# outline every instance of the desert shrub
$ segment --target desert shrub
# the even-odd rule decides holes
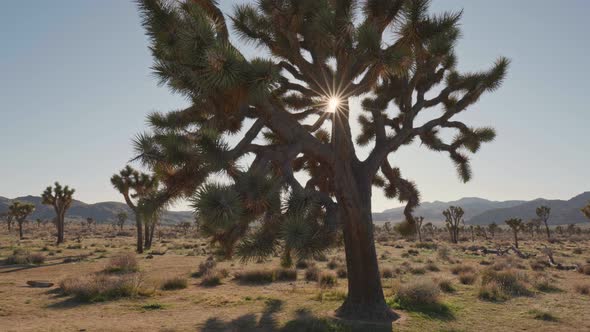
[[[530,291],[527,288],[525,282],[527,278],[525,274],[521,272],[517,272],[513,270],[509,270],[497,271],[493,269],[486,269],[481,275],[481,286],[479,296],[481,299],[493,301],[499,301],[506,300],[514,296],[526,296],[530,295]]]
[[[462,284],[466,285],[470,285],[474,283],[477,277],[475,273],[471,271],[461,271],[459,274],[459,280]]]
[[[9,265],[18,265],[35,264],[39,265],[44,263],[46,258],[43,254],[39,253],[31,253],[28,251],[20,248],[14,250],[12,255],[9,256],[5,259],[4,264]]]
[[[583,250],[580,248],[576,248],[573,250],[573,254],[577,254],[578,255],[583,253]]]
[[[314,261],[315,260],[319,262],[327,262],[328,260],[327,256],[325,254],[321,253],[317,255],[314,257]]]
[[[137,272],[139,269],[139,264],[134,253],[128,252],[124,253],[119,253],[111,257],[107,265],[104,270],[105,272],[112,273],[126,273]]]
[[[439,247],[438,246],[436,243],[430,242],[421,242],[416,244],[416,248],[424,249],[435,250]]]
[[[440,294],[440,288],[432,280],[426,279],[420,279],[401,285],[401,286],[395,295],[394,300],[402,307],[411,307],[438,303]]]
[[[429,271],[436,272],[440,271],[440,268],[435,264],[437,263],[432,262],[428,262],[425,266],[425,268]]]
[[[59,285],[65,295],[74,296],[77,300],[85,302],[98,302],[127,297],[134,297],[140,295],[149,295],[153,292],[143,286],[142,278],[138,274],[115,276],[100,274],[76,278],[70,278],[62,280]]]
[[[531,261],[530,264],[531,269],[535,271],[544,271],[547,266],[549,266],[549,264],[545,261],[541,259],[538,258]]]
[[[235,278],[242,283],[249,284],[259,284],[272,283],[274,280],[274,274],[273,270],[267,269],[255,269],[247,271],[242,271],[236,274]]]
[[[455,289],[453,285],[452,286],[452,281],[448,279],[443,279],[438,281],[438,285],[441,291],[442,291],[446,293],[451,293],[455,291]]]
[[[385,267],[381,269],[381,277],[384,278],[393,278],[394,274],[393,270],[390,268]]]
[[[473,266],[464,264],[459,264],[461,265],[455,265],[450,269],[452,273],[452,274],[457,275],[463,272],[469,272],[473,273],[475,272],[475,268]]]
[[[443,246],[438,248],[437,253],[438,258],[446,261],[450,261],[451,257],[451,251],[449,247]]]
[[[426,269],[423,267],[412,267],[409,269],[410,273],[417,275],[422,275],[426,273]]]
[[[188,279],[183,276],[176,276],[164,280],[162,283],[160,288],[163,290],[174,290],[183,289],[187,288],[188,284]]]
[[[274,280],[279,281],[296,281],[297,279],[297,271],[296,269],[284,268],[274,269]]]
[[[338,277],[339,278],[347,278],[347,269],[345,267],[341,266],[336,270],[336,274]]]
[[[82,247],[82,245],[78,243],[79,244],[70,244],[65,248],[68,249],[81,249]]]
[[[586,264],[582,266],[581,266],[579,270],[579,272],[586,275],[590,275],[590,264]]]
[[[34,253],[30,255],[29,258],[30,263],[34,264],[39,265],[44,263],[46,258],[43,254],[39,253]]]
[[[213,258],[214,257],[209,257],[208,259],[203,262],[199,263],[198,270],[192,274],[193,277],[198,278],[204,275],[210,270],[214,269],[217,263],[216,262]]]
[[[332,288],[338,283],[337,276],[332,272],[325,271],[327,272],[321,272],[318,278],[318,283],[320,288],[324,289],[325,288]]]
[[[491,261],[487,260],[483,259],[485,260],[481,260],[479,263],[480,265],[487,266],[491,265],[492,263]]]
[[[296,269],[307,269],[309,266],[308,262],[304,260],[298,260],[295,265]]]
[[[547,321],[555,322],[559,321],[559,319],[551,313],[543,311],[537,309],[533,309],[528,312],[532,317],[533,319]]]
[[[208,269],[202,276],[201,281],[201,285],[208,287],[211,287],[216,286],[221,284],[222,276],[220,272],[215,269]]]
[[[554,280],[549,276],[545,274],[539,274],[534,277],[533,284],[533,285],[538,291],[545,292],[551,292],[560,291],[558,290],[560,289],[555,286],[555,280]]]
[[[339,265],[339,264],[334,258],[327,263],[327,268],[332,270],[336,269]]]
[[[574,288],[577,293],[584,295],[590,295],[590,284],[586,283],[579,283],[574,285]]]
[[[317,267],[313,266],[312,266],[305,270],[305,280],[308,281],[318,281],[320,273],[320,271]]]

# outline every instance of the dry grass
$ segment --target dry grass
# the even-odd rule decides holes
[[[139,271],[139,264],[134,253],[128,252],[120,253],[115,255],[111,257],[107,265],[105,266],[104,271],[108,273],[130,273]]]

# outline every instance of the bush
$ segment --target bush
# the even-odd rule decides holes
[[[45,259],[44,255],[40,253],[30,253],[29,251],[25,250],[19,248],[14,250],[12,255],[9,256],[5,259],[4,264],[9,265],[18,265],[35,264],[39,265],[44,263]]]
[[[118,276],[111,276],[103,274],[97,274],[95,275],[78,278],[70,278],[60,281],[60,287],[65,295],[73,296],[77,299],[84,302],[98,302],[127,297],[134,297],[140,295],[151,295],[150,291],[144,288],[141,277],[138,274]]]
[[[267,269],[254,269],[256,270],[243,271],[236,274],[235,278],[241,282],[247,284],[261,284],[272,283],[274,280],[274,271]]]
[[[134,253],[129,252],[125,253],[120,253],[115,255],[111,257],[106,267],[105,267],[104,271],[108,273],[128,273],[135,272],[139,271],[139,266],[138,262]]]
[[[590,284],[585,284],[579,283],[574,285],[574,288],[577,293],[584,295],[590,295]]]
[[[345,267],[341,266],[336,271],[336,275],[337,273],[338,278],[347,278],[347,269]]]
[[[416,244],[416,248],[424,249],[435,250],[439,247],[438,246],[436,243],[430,242],[421,242]]]
[[[426,273],[426,269],[423,267],[411,267],[409,271],[410,271],[410,273],[417,275],[422,275]]]
[[[533,282],[534,287],[539,291],[544,292],[553,292],[560,291],[558,290],[560,289],[555,286],[556,282],[550,276],[543,274],[538,274],[535,278]]]
[[[579,272],[584,274],[586,275],[590,275],[590,264],[586,264],[582,266],[579,270]]]
[[[549,264],[545,261],[541,259],[534,259],[530,264],[531,269],[535,271],[544,271],[547,266],[549,266]]]
[[[317,267],[313,266],[310,266],[305,272],[305,280],[308,281],[318,281],[320,273],[320,271]]]
[[[216,286],[221,284],[222,276],[220,272],[214,269],[210,269],[202,275],[201,284],[201,285],[205,286],[210,287]]]
[[[433,262],[428,262],[425,266],[425,268],[429,271],[436,272],[440,271],[440,268]]]
[[[296,281],[297,279],[297,270],[295,269],[284,268],[274,269],[274,280],[279,281]]]
[[[193,273],[192,276],[196,278],[198,278],[204,275],[209,271],[215,268],[217,264],[213,257],[209,257],[206,261],[202,262],[199,264],[197,272]]]
[[[450,261],[451,257],[450,258],[451,251],[449,247],[443,246],[444,247],[439,247],[437,251],[437,254],[439,258],[446,261]]]
[[[295,265],[296,269],[307,269],[309,266],[308,262],[304,260],[298,260]]]
[[[460,264],[462,265],[456,265],[452,267],[451,266],[451,270],[452,274],[457,275],[463,272],[468,272],[475,273],[475,268],[472,266],[464,264]]]
[[[529,311],[529,314],[532,315],[533,319],[547,321],[556,322],[560,320],[552,314],[548,312],[543,311],[534,309]]]
[[[480,289],[480,298],[493,301],[500,301],[508,299],[514,296],[526,296],[530,295],[530,291],[527,288],[525,283],[526,279],[526,275],[521,272],[520,273],[513,270],[497,271],[493,269],[486,269],[481,276],[482,289]]]
[[[422,279],[420,280],[415,280],[401,286],[395,296],[395,301],[403,307],[409,307],[433,304],[439,303],[440,289],[432,280],[426,279]]]
[[[459,273],[459,279],[462,284],[466,285],[470,285],[474,283],[477,277],[475,273],[470,271],[463,271]]]
[[[393,278],[394,274],[393,270],[390,268],[382,268],[381,273],[381,277],[384,278]]]
[[[170,278],[163,281],[161,285],[161,289],[164,290],[174,290],[183,289],[187,288],[188,284],[188,279],[182,276],[176,276],[171,278]]]
[[[336,269],[339,265],[339,264],[334,258],[327,263],[327,268],[332,270]]]
[[[323,289],[326,288],[331,288],[335,286],[338,282],[336,275],[332,272],[322,272],[319,276],[318,281],[319,287]]]
[[[452,284],[451,280],[445,279],[443,279],[438,281],[438,285],[441,290],[446,293],[451,293],[455,291],[455,289]]]

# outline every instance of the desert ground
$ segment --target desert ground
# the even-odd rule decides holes
[[[521,259],[513,250],[501,255],[493,253],[484,254],[481,248],[511,248],[511,233],[505,231],[489,239],[463,237],[459,244],[449,244],[442,230],[419,242],[377,229],[377,244],[383,286],[389,303],[399,317],[393,324],[375,325],[344,321],[334,318],[333,312],[344,300],[347,288],[342,248],[335,248],[330,254],[312,261],[298,262],[293,269],[280,269],[280,258],[246,264],[239,261],[215,258],[215,249],[193,229],[186,234],[172,227],[160,227],[154,248],[141,255],[133,254],[133,228],[127,227],[123,232],[102,224],[89,229],[81,225],[71,225],[66,233],[66,244],[55,247],[51,225],[28,225],[23,240],[3,229],[0,238],[0,329],[4,331],[353,331],[357,330],[408,331],[474,331],[485,325],[485,331],[575,331],[590,330],[590,293],[590,240],[587,233],[557,235],[550,243],[540,235],[521,235],[520,253],[532,256]],[[104,293],[112,280],[125,280],[131,284],[127,290]],[[575,270],[562,270],[548,264],[543,250],[545,246],[552,250],[555,262],[566,268],[576,266]],[[54,284],[48,288],[30,287],[26,281],[48,281]],[[413,297],[424,298],[425,303],[411,304]]]

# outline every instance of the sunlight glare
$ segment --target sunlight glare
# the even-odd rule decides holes
[[[327,111],[332,113],[336,111],[336,110],[339,106],[341,101],[340,100],[338,97],[334,96],[333,96],[329,98],[327,106]]]

